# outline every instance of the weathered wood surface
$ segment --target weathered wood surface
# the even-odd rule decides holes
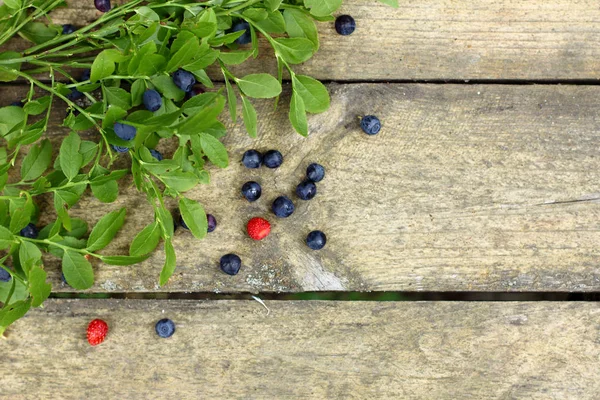
[[[335,32],[332,22],[319,24],[322,45],[314,59],[298,67],[298,71],[323,79],[336,80],[387,80],[408,79],[431,80],[505,79],[539,80],[550,79],[598,79],[600,67],[600,11],[595,0],[533,0],[529,1],[499,0],[481,0],[476,2],[464,0],[436,0],[416,1],[400,0],[400,8],[393,9],[374,0],[346,0],[338,15],[344,13],[352,15],[357,20],[357,30],[350,36],[342,37]],[[82,26],[98,17],[91,0],[79,1],[71,0],[68,7],[53,14],[57,23],[75,23]],[[275,71],[271,50],[264,44],[261,58],[234,70],[239,73],[262,71],[267,67]],[[213,73],[214,78],[222,79],[221,73]]]
[[[181,301],[53,300],[47,302],[44,310],[33,311],[8,331],[8,340],[0,341],[4,368],[0,377],[1,399],[59,398],[63,399],[150,398],[236,398],[253,399],[324,398],[355,399],[374,398],[435,399],[469,398],[486,399],[596,399],[600,389],[600,375],[598,371],[600,310],[595,303],[456,303],[292,302],[267,302],[270,313],[254,301]],[[85,340],[86,325],[94,318],[104,318],[111,328],[106,341],[98,347],[90,347]],[[171,318],[176,324],[176,332],[170,339],[161,339],[154,332],[154,323],[161,318]]]
[[[97,265],[95,292],[164,291],[293,291],[317,290],[500,291],[600,291],[600,206],[600,167],[597,111],[600,107],[600,87],[590,86],[559,86],[354,84],[329,86],[332,98],[331,111],[310,118],[311,136],[307,139],[293,133],[282,107],[274,112],[272,102],[256,102],[260,120],[259,139],[249,139],[240,123],[230,126],[226,140],[232,165],[224,171],[211,167],[212,183],[189,192],[189,197],[201,201],[218,220],[218,229],[199,242],[188,231],[178,230],[174,243],[178,256],[177,271],[167,286],[159,289],[157,282],[165,254],[160,250],[139,266],[125,267]],[[87,195],[70,213],[94,223],[105,213],[123,205],[128,211],[126,225],[105,254],[125,254],[133,236],[153,217],[145,198],[129,187],[127,178],[122,189],[126,195],[108,206]],[[281,169],[247,170],[239,162],[245,149],[280,149],[285,159]],[[310,202],[297,200],[293,192],[311,162],[321,162],[327,169],[327,177],[318,184],[318,196]],[[273,223],[272,235],[260,242],[252,241],[245,233],[245,223],[254,216],[264,216]],[[283,193],[294,199],[298,210],[288,219],[276,219],[270,210],[272,200]],[[375,113],[384,121],[381,134],[370,138],[359,130],[357,115]],[[239,254],[244,264],[240,274],[231,278],[218,269],[219,258],[230,251]],[[263,186],[263,198],[252,204],[241,198],[240,187],[247,180],[258,180]],[[325,250],[309,251],[303,240],[312,229],[322,229],[329,237]],[[51,263],[46,266],[58,292],[73,290],[60,282],[59,265]],[[52,206],[43,206],[40,226],[53,219]],[[160,144],[159,149],[169,156],[174,149],[173,143]],[[16,97],[14,89],[2,89],[2,98]],[[66,131],[57,128],[55,140],[59,140]],[[65,113],[57,109],[55,126]]]

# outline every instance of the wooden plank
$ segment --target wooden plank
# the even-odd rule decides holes
[[[247,301],[54,300],[46,303],[45,309],[32,312],[9,331],[8,340],[0,340],[0,349],[6,367],[0,376],[2,398],[21,399],[56,397],[63,399],[152,398],[168,396],[174,398],[241,398],[250,399],[327,398],[354,399],[373,398],[440,399],[463,398],[492,399],[597,399],[600,388],[598,327],[600,323],[600,308],[594,303],[455,303],[297,302],[266,302],[270,314],[257,302]],[[85,340],[86,325],[94,318],[105,318],[111,329],[105,342],[97,347],[90,347]],[[161,339],[154,332],[154,323],[161,318],[169,318],[176,322],[176,332],[170,339]]]
[[[600,67],[600,11],[595,0],[534,0],[523,2],[508,0],[483,0],[475,3],[465,0],[428,0],[422,1],[400,0],[400,8],[393,9],[373,0],[346,0],[338,14],[351,14],[357,20],[357,29],[353,35],[342,37],[336,33],[331,22],[319,24],[321,47],[316,57],[296,70],[325,80],[414,80],[522,79],[527,80],[566,79],[598,79]],[[91,1],[69,0],[69,8],[54,13],[55,22],[85,25],[99,16]],[[275,72],[271,49],[263,43],[261,57],[234,70],[239,74],[268,70]],[[221,74],[213,71],[213,78],[222,79]]]
[[[332,110],[309,119],[311,135],[307,140],[292,132],[284,106],[275,111],[271,101],[256,102],[260,121],[259,140],[249,138],[241,124],[229,124],[229,134],[225,140],[233,164],[225,170],[211,168],[212,183],[189,192],[189,197],[200,201],[218,219],[218,229],[200,242],[188,232],[179,229],[173,242],[178,254],[177,271],[168,285],[159,289],[157,282],[164,258],[162,249],[141,265],[130,267],[97,265],[95,291],[198,291],[233,292],[330,290],[487,291],[600,291],[599,261],[600,215],[598,184],[600,177],[598,118],[600,87],[591,86],[567,86],[331,84]],[[115,207],[127,207],[127,223],[105,254],[126,254],[132,237],[153,217],[144,197],[129,187],[126,179],[119,202],[107,206],[87,195],[70,213],[93,223]],[[244,150],[278,148],[286,158],[281,169],[247,170],[239,162]],[[328,171],[316,198],[309,202],[297,200],[293,192],[311,162],[321,162]],[[245,235],[245,223],[254,216],[264,216],[273,223],[272,235],[259,243]],[[272,200],[283,194],[293,197],[298,210],[288,219],[276,219],[270,210]],[[240,274],[232,278],[220,272],[217,261],[229,251],[239,254],[244,263]],[[370,138],[359,130],[357,115],[376,113],[384,123],[381,134]],[[261,200],[250,204],[239,196],[243,182],[256,179],[264,187]],[[302,241],[312,229],[322,229],[328,236],[328,245],[321,251],[310,251]],[[60,281],[59,265],[48,263],[47,268],[57,291],[72,291]],[[54,219],[51,202],[43,202],[40,226]],[[164,142],[158,147],[165,155],[173,154],[174,142]],[[118,162],[125,168],[129,162],[126,155]],[[58,141],[65,131],[60,128],[53,140]],[[3,98],[17,96],[5,88]],[[56,110],[57,124],[64,111]]]

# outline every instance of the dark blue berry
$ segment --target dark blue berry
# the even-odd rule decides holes
[[[253,181],[249,181],[249,182],[244,183],[241,190],[242,194],[249,202],[253,202],[257,200],[261,197],[262,190],[260,184],[257,184],[259,183]]]
[[[364,132],[369,135],[375,135],[380,132],[381,126],[380,120],[376,117],[372,115],[364,116],[361,120],[361,127]]]
[[[62,34],[69,34],[73,33],[76,29],[72,24],[63,24],[62,27]]]
[[[104,13],[108,12],[111,8],[111,5],[110,0],[94,0],[94,4],[97,10],[98,10]]]
[[[306,175],[309,180],[314,182],[318,182],[322,180],[324,178],[325,174],[325,169],[322,165],[315,163],[311,163],[307,168]]]
[[[143,103],[147,110],[154,112],[161,108],[162,104],[162,97],[157,91],[152,89],[149,89],[144,92],[143,99]]]
[[[353,33],[356,27],[356,24],[354,18],[348,15],[341,15],[336,19],[335,24],[335,28],[338,34],[343,35],[349,35]]]
[[[119,153],[125,153],[129,151],[129,149],[128,147],[112,145],[111,143],[111,148],[115,151]]]
[[[207,230],[209,233],[214,231],[215,230],[217,226],[217,222],[215,217],[211,214],[207,214],[208,230]]]
[[[295,207],[292,201],[288,197],[284,196],[280,196],[274,201],[272,205],[272,209],[274,213],[277,217],[286,218],[293,214]]]
[[[189,231],[189,227],[186,224],[182,216],[180,214],[179,219],[179,223],[184,229],[188,229]]]
[[[85,69],[82,74],[79,80],[81,82],[89,80],[91,75],[91,70],[89,69]]]
[[[10,104],[10,106],[23,107],[24,105],[25,104],[21,101],[15,101]]]
[[[195,77],[189,72],[182,69],[178,69],[173,75],[173,81],[177,87],[186,92],[190,92],[196,82]]]
[[[4,269],[5,268],[0,268],[0,282],[9,282],[12,278],[9,272]]]
[[[76,89],[73,89],[66,97],[68,99],[72,101],[81,99],[84,95],[83,93]]]
[[[38,231],[36,227],[33,223],[30,223],[20,231],[20,236],[21,236],[32,239],[36,239],[38,236]]]
[[[248,22],[244,21],[238,23],[234,25],[231,31],[232,32],[238,32],[244,30],[245,30],[244,34],[243,34],[238,38],[234,42],[240,45],[244,45],[250,43],[252,39],[251,40],[251,35],[250,26]]]
[[[307,180],[298,185],[296,189],[296,193],[298,197],[302,200],[310,200],[316,196],[317,192],[317,188],[315,183],[311,181]]]
[[[319,250],[323,248],[325,246],[326,242],[326,236],[322,231],[316,230],[317,231],[313,231],[308,234],[306,239],[306,243],[308,247],[314,250]]]
[[[258,168],[262,165],[263,159],[263,157],[261,153],[256,150],[249,150],[244,153],[242,160],[243,165],[247,168],[249,168],[253,169]]]
[[[221,257],[220,262],[220,267],[223,272],[229,275],[237,275],[241,267],[241,261],[240,257],[234,254],[228,254]]]
[[[133,126],[116,122],[118,123],[114,123],[114,131],[117,136],[122,139],[128,141],[133,139],[136,135],[137,131],[135,127]]]
[[[275,150],[269,150],[264,154],[263,158],[263,162],[266,167],[271,168],[278,168],[283,162],[283,157],[281,153],[279,151]]]
[[[162,338],[168,338],[172,336],[174,334],[175,330],[175,325],[173,321],[169,319],[161,319],[156,323],[155,328],[157,334]]]
[[[159,161],[162,161],[163,159],[163,158],[162,154],[158,151],[154,149],[151,149],[150,152],[153,157]]]

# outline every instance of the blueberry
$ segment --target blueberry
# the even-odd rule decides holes
[[[91,72],[91,70],[89,69],[85,69],[81,75],[80,79],[78,80],[81,82],[85,81],[90,80]]]
[[[242,194],[249,202],[253,202],[257,200],[261,197],[261,193],[262,191],[261,187],[259,183],[252,181],[248,181],[250,182],[247,182],[243,185],[241,190]]]
[[[72,24],[63,24],[62,27],[62,34],[69,34],[73,33],[76,29],[75,28]]]
[[[217,226],[217,222],[215,217],[211,214],[207,214],[208,230],[207,230],[209,233],[214,231],[215,230]]]
[[[364,132],[369,135],[375,135],[379,132],[381,128],[381,124],[379,119],[373,115],[369,115],[364,117],[361,120],[361,127]]]
[[[342,15],[336,18],[335,24],[335,28],[338,34],[343,35],[349,35],[353,33],[356,27],[356,24],[354,18],[348,15]]]
[[[182,69],[178,69],[173,75],[173,81],[177,87],[186,92],[189,92],[193,87],[196,82],[195,77],[189,72]]]
[[[307,180],[298,185],[296,189],[296,193],[298,197],[302,200],[310,200],[316,196],[317,192],[317,188],[315,183],[311,181]]]
[[[263,159],[263,157],[261,153],[256,150],[249,150],[244,153],[242,160],[243,165],[247,168],[249,168],[253,169],[258,168],[262,165]]]
[[[163,158],[162,154],[158,151],[154,149],[151,149],[150,152],[153,157],[159,161],[162,161],[163,159]]]
[[[318,182],[322,180],[324,178],[325,174],[325,170],[323,166],[314,162],[307,167],[306,175],[309,180],[313,182]]]
[[[223,272],[229,275],[237,275],[241,267],[241,261],[240,257],[234,254],[227,254],[222,256],[220,260],[220,267]]]
[[[315,250],[319,250],[323,248],[325,246],[326,242],[326,236],[322,231],[316,230],[311,232],[307,235],[306,242],[307,246],[312,249]]]
[[[129,149],[128,147],[112,145],[111,143],[111,148],[115,151],[119,153],[126,153],[130,150]]]
[[[162,338],[168,338],[172,336],[174,334],[175,330],[175,325],[173,321],[165,318],[158,321],[155,326],[156,333]]]
[[[76,89],[74,89],[66,96],[68,100],[74,101],[80,99],[85,96],[84,95],[84,94],[78,90]]]
[[[36,227],[33,223],[30,223],[20,231],[20,236],[21,236],[32,239],[36,239],[38,236],[38,231]]]
[[[264,154],[263,158],[263,162],[266,167],[271,168],[278,168],[283,162],[283,157],[281,153],[279,151],[275,150],[269,150]]]
[[[189,231],[189,227],[188,227],[183,219],[183,218],[180,214],[179,219],[179,223],[184,229],[188,229]]]
[[[251,35],[250,26],[248,22],[244,21],[238,23],[234,25],[231,31],[232,32],[238,32],[244,30],[245,30],[244,34],[242,34],[239,38],[235,40],[235,44],[236,43],[240,45],[244,45],[250,43],[252,39],[251,40]]]
[[[94,4],[97,10],[98,10],[104,13],[108,12],[111,8],[111,5],[110,0],[94,0]]]
[[[114,123],[114,131],[117,136],[122,139],[128,141],[133,139],[136,135],[137,131],[135,127],[133,126],[116,122],[118,123]]]
[[[12,278],[9,272],[2,268],[0,268],[0,282],[9,282]]]
[[[143,97],[143,103],[147,110],[154,112],[161,108],[162,104],[162,97],[157,91],[152,89],[149,89],[144,92]]]
[[[24,105],[25,104],[21,101],[16,101],[14,102],[13,102],[9,105],[12,106],[21,107],[21,109]]]
[[[292,201],[288,197],[284,196],[280,196],[274,201],[272,205],[272,209],[275,215],[282,218],[286,218],[293,214],[295,207]]]

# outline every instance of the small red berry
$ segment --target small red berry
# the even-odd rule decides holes
[[[252,239],[257,240],[261,240],[268,236],[270,232],[271,227],[269,222],[262,218],[257,217],[250,220],[247,225],[247,230],[248,234]]]
[[[91,321],[87,329],[87,339],[91,346],[95,346],[101,344],[104,340],[108,332],[108,325],[105,321],[98,319],[94,319],[96,320]]]

